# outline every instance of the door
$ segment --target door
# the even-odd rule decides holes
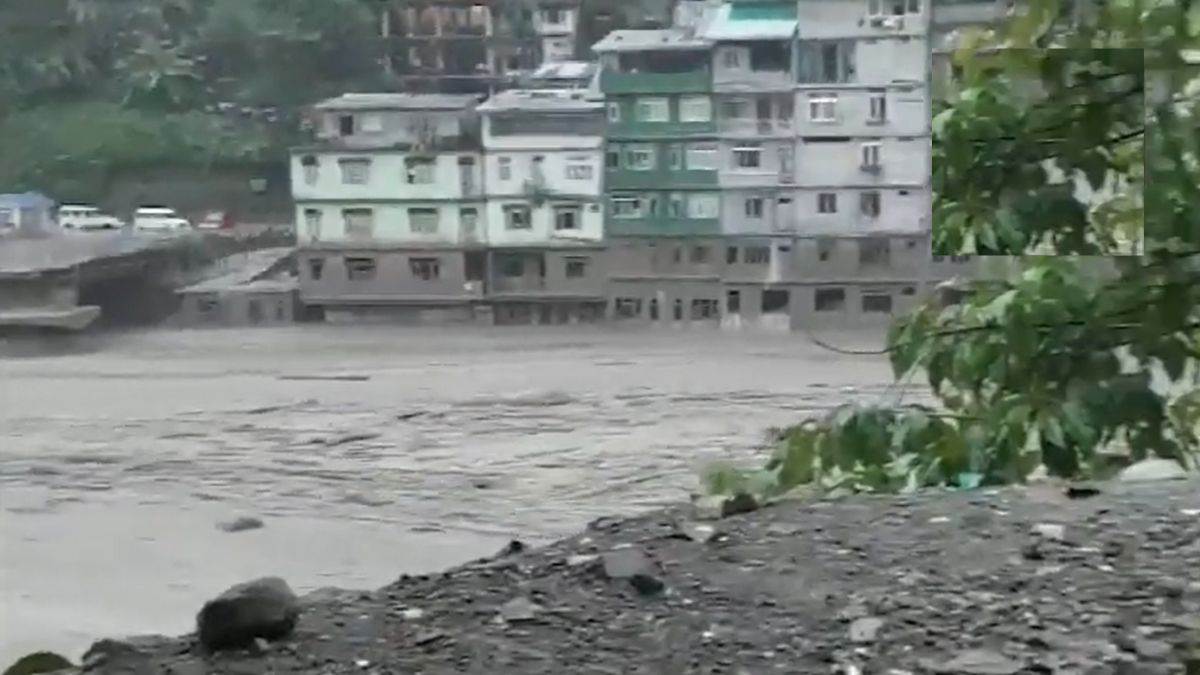
[[[472,196],[475,192],[475,157],[465,156],[459,158],[458,162],[461,191],[464,196]]]

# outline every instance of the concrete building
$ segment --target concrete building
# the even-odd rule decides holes
[[[472,318],[475,304],[483,297],[485,254],[483,169],[476,95],[348,94],[316,105],[318,143],[292,152],[291,168],[296,214],[301,301],[326,308],[327,317],[337,320],[342,314],[399,316],[419,320]]]
[[[399,81],[404,91],[439,93],[484,93],[511,85],[523,73],[530,71],[541,63],[541,39],[534,29],[533,16],[528,6],[520,0],[392,0],[383,7],[381,29],[389,45],[385,66]]]
[[[478,108],[482,118],[486,196],[486,240],[488,244],[486,296],[498,323],[559,323],[594,320],[603,314],[605,271],[603,265],[602,152],[603,104],[580,89],[544,90],[511,90],[498,93]]]
[[[580,17],[579,0],[537,0],[537,5],[533,12],[533,28],[539,38],[542,63],[554,63],[574,60],[577,50],[577,30]]]
[[[914,304],[936,281],[963,269],[963,261],[929,260],[930,162],[927,0],[825,0],[821,2],[735,2],[689,5],[686,26],[662,30],[615,31],[594,47],[601,60],[601,87],[606,97],[606,231],[610,244],[609,310],[614,317],[778,328],[883,322]]]

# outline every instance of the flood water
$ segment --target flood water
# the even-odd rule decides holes
[[[493,553],[512,537],[535,544],[573,533],[597,516],[629,513],[687,498],[700,466],[717,459],[750,460],[760,451],[766,429],[848,401],[894,401],[898,394],[883,356],[843,356],[814,346],[803,334],[773,335],[600,327],[405,329],[382,327],[307,326],[270,329],[110,334],[61,345],[0,344],[0,665],[34,649],[52,649],[77,659],[94,637],[189,631],[201,602],[234,583],[266,574],[284,576],[299,593],[326,586],[375,588],[407,573],[431,571]],[[858,350],[880,346],[882,337],[871,333],[821,334],[819,339]],[[243,515],[263,519],[262,529],[227,534],[216,525]]]

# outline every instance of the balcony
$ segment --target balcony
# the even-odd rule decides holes
[[[729,93],[757,93],[777,91],[783,92],[793,90],[795,86],[795,78],[789,70],[769,70],[723,69],[718,68],[714,74],[713,89],[718,92]]]
[[[718,123],[718,131],[724,135],[744,137],[769,136],[792,136],[795,132],[795,124],[791,118],[735,118],[733,119],[721,119]]]
[[[606,69],[601,74],[601,89],[605,94],[668,93],[702,93],[711,90],[711,73],[708,67],[694,70],[677,72],[621,72]]]

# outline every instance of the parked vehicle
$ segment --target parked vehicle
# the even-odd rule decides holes
[[[133,221],[135,229],[145,231],[166,232],[191,228],[191,223],[185,218],[178,215],[175,210],[167,207],[153,206],[145,206],[137,209],[134,214]]]
[[[120,229],[125,225],[120,219],[104,213],[95,206],[87,205],[64,205],[58,208],[58,223],[63,228],[83,231],[90,230],[105,230]]]
[[[196,227],[203,230],[224,230],[233,229],[234,225],[232,217],[227,211],[209,211],[204,216],[197,224]]]

